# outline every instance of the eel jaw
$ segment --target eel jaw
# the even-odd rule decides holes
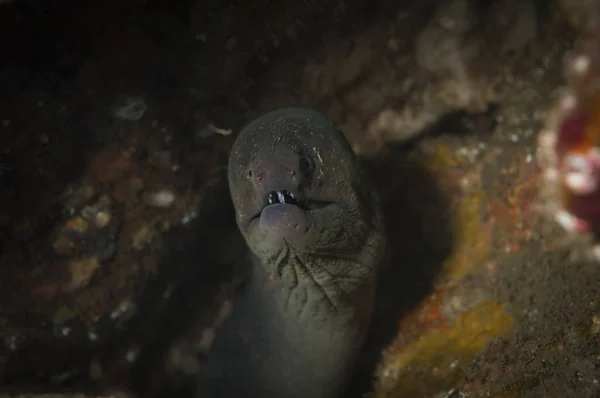
[[[267,194],[266,204],[256,216],[260,216],[260,213],[268,206],[276,204],[287,204],[296,206],[305,211],[319,210],[335,203],[335,202],[327,200],[321,200],[306,198],[300,198],[299,195],[287,190],[278,190],[276,191],[272,191]]]
[[[283,204],[295,206],[306,212],[311,211],[317,211],[336,203],[333,201],[304,198],[300,198],[300,196],[288,190],[276,190],[268,193],[262,206],[248,221],[249,224],[260,219],[263,210],[269,206],[279,204]]]

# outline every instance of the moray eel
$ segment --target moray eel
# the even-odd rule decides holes
[[[238,226],[251,252],[252,274],[240,297],[236,299],[232,313],[219,330],[207,359],[200,385],[201,396],[213,398],[330,398],[339,397],[352,373],[358,353],[364,341],[372,313],[376,280],[386,244],[382,215],[377,194],[367,182],[348,141],[332,122],[315,111],[288,107],[265,114],[248,124],[239,134],[230,153],[228,178]]]

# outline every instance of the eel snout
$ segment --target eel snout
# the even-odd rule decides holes
[[[252,181],[257,195],[263,196],[265,200],[270,197],[272,192],[278,192],[287,191],[293,195],[297,195],[299,190],[307,178],[306,171],[302,170],[300,155],[286,148],[280,148],[272,153],[265,153],[261,156],[255,159],[249,166],[248,178]]]
[[[308,229],[302,192],[303,184],[306,179],[306,171],[302,169],[300,156],[292,151],[281,149],[253,162],[248,175],[254,187],[255,200],[259,205],[254,219],[258,221],[268,240],[277,243],[283,239],[289,239],[297,235],[302,235]]]
[[[276,246],[286,240],[290,242],[296,240],[299,244],[302,237],[308,230],[308,211],[318,211],[332,202],[311,199],[310,185],[312,169],[312,160],[306,156],[285,148],[280,147],[274,151],[256,158],[250,165],[248,176],[252,183],[257,210],[251,222],[258,222],[263,233],[267,239]]]

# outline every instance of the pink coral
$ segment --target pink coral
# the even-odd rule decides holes
[[[600,260],[600,243],[597,239],[600,231],[600,75],[600,68],[594,57],[594,52],[589,53],[593,55],[581,54],[574,57],[568,62],[568,73],[571,78],[570,86],[563,94],[551,113],[545,128],[540,134],[539,143],[539,161],[544,171],[545,181],[543,192],[547,201],[547,206],[554,218],[564,229],[577,235],[585,235],[593,239],[592,254]]]

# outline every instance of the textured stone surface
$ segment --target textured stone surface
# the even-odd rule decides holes
[[[318,109],[340,125],[358,153],[377,154],[371,165],[383,199],[396,262],[381,290],[376,326],[358,371],[356,391],[369,390],[373,366],[388,345],[380,370],[392,365],[403,380],[427,381],[427,387],[451,388],[464,373],[469,375],[461,390],[477,397],[487,392],[534,393],[554,388],[565,396],[593,391],[597,336],[596,323],[597,267],[572,260],[562,248],[562,233],[552,225],[540,221],[534,208],[539,174],[534,162],[537,134],[546,109],[563,83],[562,62],[577,33],[569,27],[587,13],[565,1],[555,3],[498,1],[488,10],[477,2],[454,1],[439,9],[434,2],[284,2],[276,7],[235,2],[233,9],[206,2],[104,2],[102,6],[68,0],[44,5],[23,0],[1,6],[2,48],[0,131],[0,237],[0,373],[4,389],[15,391],[88,391],[110,385],[132,385],[148,396],[168,380],[165,388],[186,391],[188,376],[197,373],[236,284],[235,258],[244,248],[228,228],[233,222],[224,178],[228,150],[241,124],[266,110],[296,104]],[[462,368],[481,340],[459,362],[450,379],[429,365],[422,350],[440,346],[439,329],[477,331],[477,306],[493,306],[497,319],[513,319],[515,332],[478,356],[473,369]],[[401,392],[403,387],[386,378],[386,385],[376,383],[377,394]],[[559,371],[534,379],[548,361]],[[569,384],[557,374],[581,374],[579,383]],[[485,336],[505,335],[504,321]],[[560,354],[572,359],[568,368],[559,367]],[[412,374],[407,358],[416,358],[419,371]],[[402,354],[403,362],[393,362],[394,353]],[[530,363],[530,352],[542,353]],[[452,365],[452,352],[443,359]]]

